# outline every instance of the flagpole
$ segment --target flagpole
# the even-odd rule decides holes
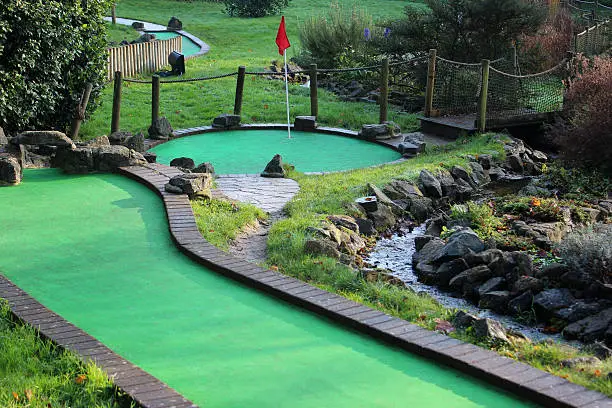
[[[287,64],[286,49],[283,54],[284,54],[284,64],[285,74],[286,96],[286,100],[287,120],[287,124],[288,136],[289,140],[291,138],[290,129],[290,114],[289,103],[288,82],[288,73]]]

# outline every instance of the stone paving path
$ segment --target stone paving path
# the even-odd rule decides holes
[[[284,218],[283,209],[299,190],[299,184],[292,179],[274,178],[266,178],[255,175],[221,175],[216,180],[218,190],[230,199],[254,205],[269,213],[269,219],[246,231],[235,239],[230,248],[230,253],[253,263],[260,264],[267,259],[267,243],[268,233],[273,223]]]

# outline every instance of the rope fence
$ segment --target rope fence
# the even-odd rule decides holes
[[[575,35],[572,42],[572,48],[575,53],[581,53],[585,55],[593,55],[602,53],[610,48],[612,44],[612,31],[611,20],[607,20],[587,28],[583,31]]]

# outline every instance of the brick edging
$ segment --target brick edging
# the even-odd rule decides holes
[[[612,408],[612,400],[603,394],[588,389],[523,363],[501,356],[496,353],[426,329],[310,285],[299,280],[258,266],[224,252],[207,242],[198,230],[188,197],[164,192],[164,186],[169,176],[181,171],[159,164],[140,167],[125,167],[120,169],[120,173],[146,185],[163,199],[172,238],[179,250],[197,262],[217,272],[294,304],[411,352],[449,366],[502,388],[524,398],[551,408]]]
[[[164,383],[117,354],[96,339],[47,308],[0,273],[0,297],[7,301],[13,315],[21,321],[35,328],[42,337],[48,339],[58,346],[74,353],[84,362],[92,361],[104,371],[112,380],[115,386],[125,393],[142,408],[197,408],[197,406]]]

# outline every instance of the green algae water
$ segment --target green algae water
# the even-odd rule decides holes
[[[302,132],[291,132],[292,138],[288,139],[286,130],[228,130],[230,131],[212,132],[175,139],[157,146],[150,150],[158,155],[158,163],[169,164],[172,159],[184,156],[192,158],[196,163],[211,162],[218,174],[259,174],[275,154],[280,154],[284,162],[292,164],[301,172],[342,171],[386,163],[402,158],[399,153],[386,147],[354,138],[320,133]]]
[[[181,36],[182,50],[182,54],[187,57],[188,57],[197,53],[200,51],[200,47],[190,39],[184,36]],[[154,34],[158,40],[165,40],[169,39],[174,38],[181,35],[171,31],[149,31],[149,33]]]
[[[168,384],[202,407],[445,407],[524,407],[531,406],[495,388],[450,369],[373,340],[223,277],[191,261],[177,250],[171,241],[161,200],[144,186],[119,175],[66,176],[55,170],[28,170],[21,186],[0,188],[0,271],[46,306],[100,340],[116,352]]]

